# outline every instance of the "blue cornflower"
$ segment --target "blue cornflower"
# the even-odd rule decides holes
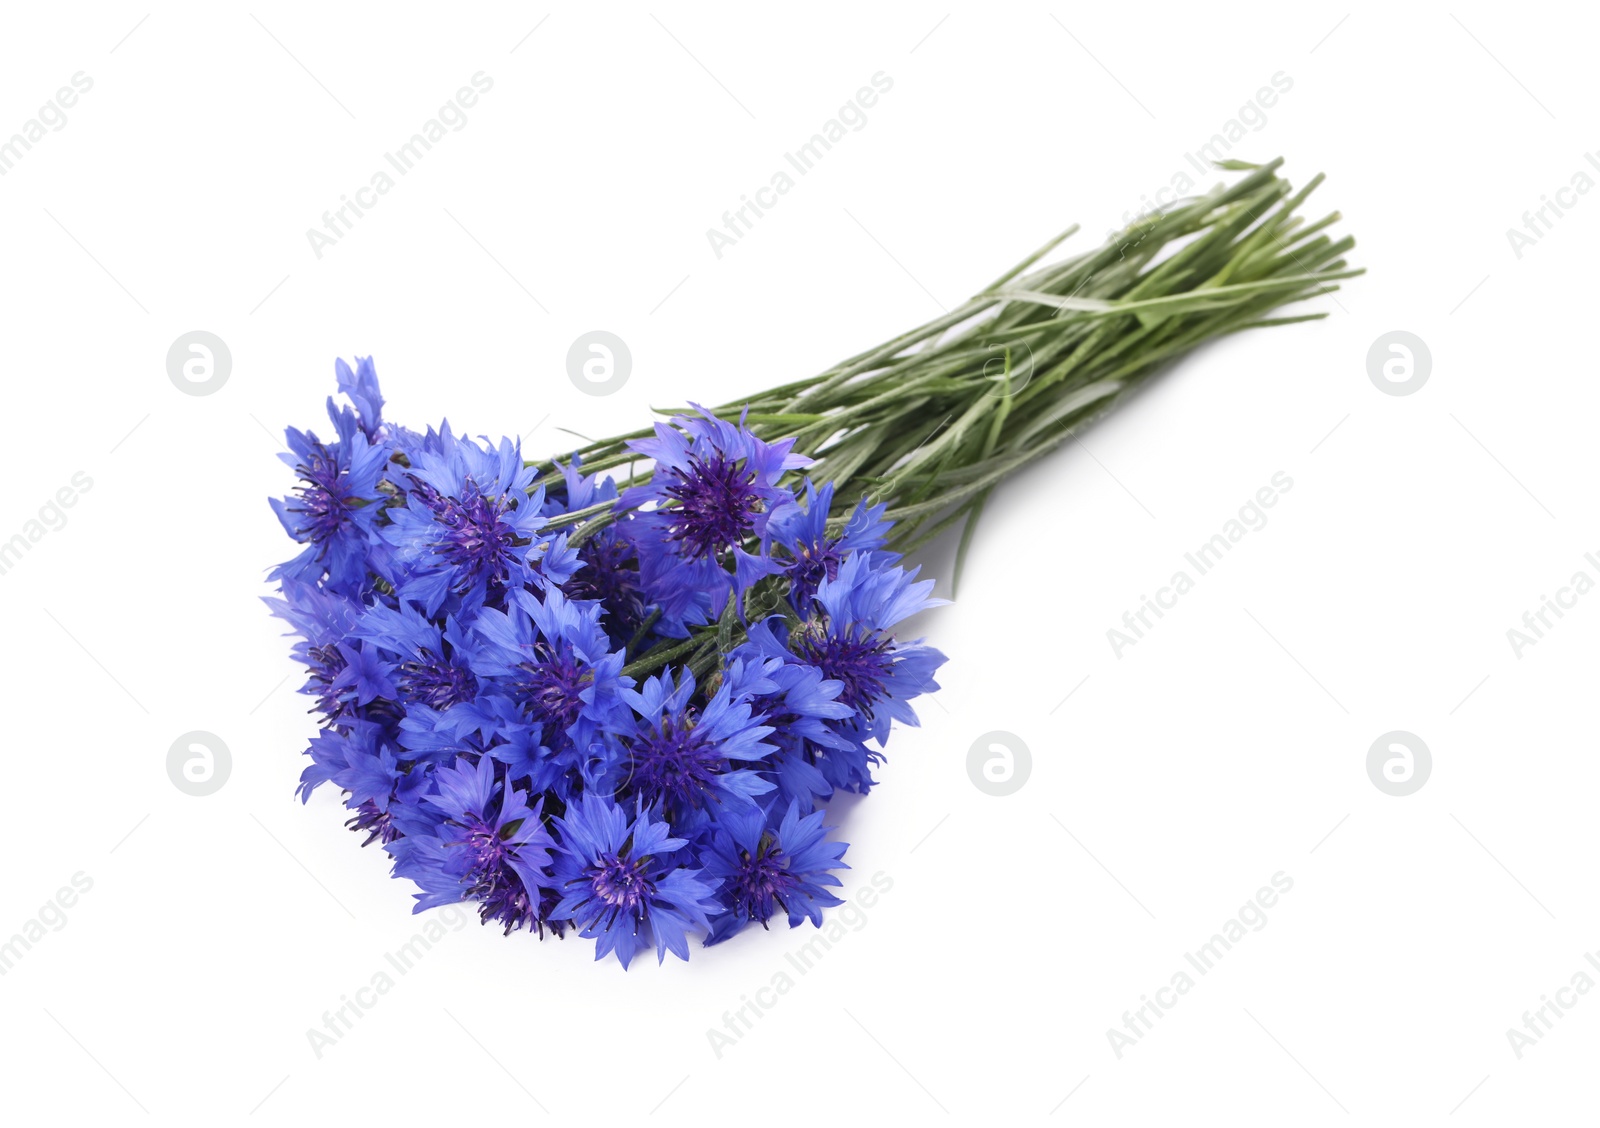
[[[433,771],[432,780],[437,791],[425,800],[443,816],[435,836],[409,834],[393,843],[396,875],[412,879],[421,889],[414,912],[467,899],[480,902],[480,914],[485,923],[494,919],[504,924],[506,932],[540,923],[540,886],[550,884],[544,872],[550,863],[554,840],[542,824],[542,800],[530,807],[525,793],[497,779],[492,759],[482,756],[475,765],[466,762]]]
[[[775,730],[766,738],[775,748],[763,764],[782,801],[796,800],[809,811],[816,800],[831,797],[835,784],[817,765],[832,750],[850,754],[857,742],[838,734],[833,727],[855,718],[855,709],[838,701],[844,682],[826,679],[821,668],[797,662],[785,644],[787,628],[782,616],[776,616],[749,625],[747,642],[731,654],[729,681],[740,664],[761,670],[766,684],[754,688],[750,703],[756,715]]]
[[[633,515],[617,527],[636,549],[641,586],[662,612],[656,629],[664,635],[680,637],[721,613],[731,594],[740,593],[757,579],[780,569],[777,564],[742,547],[747,540],[763,536],[771,513],[793,502],[793,494],[777,485],[786,471],[811,465],[811,459],[791,453],[793,438],[767,444],[741,425],[731,424],[700,409],[702,417],[678,416],[669,424],[656,424],[655,438],[633,441],[628,446],[655,461],[650,482],[623,492],[619,504]]]
[[[780,912],[786,914],[791,928],[808,919],[820,928],[823,908],[844,903],[824,888],[842,884],[832,871],[850,868],[841,860],[849,844],[826,840],[827,827],[823,826],[824,810],[801,816],[799,802],[790,802],[780,823],[773,828],[762,811],[730,809],[717,814],[715,829],[703,854],[707,874],[720,880],[717,896],[726,912],[717,918],[707,944],[723,941],[753,921],[766,928],[769,920]]]
[[[288,535],[307,546],[298,556],[273,570],[271,579],[317,583],[325,577],[328,589],[356,596],[366,582],[368,547],[384,497],[377,486],[388,457],[385,449],[370,444],[349,409],[336,412],[330,398],[328,410],[340,437],[335,444],[324,444],[313,432],[286,429],[288,451],[278,456],[295,471],[303,483],[292,497],[269,501]]]
[[[786,735],[827,745],[837,739],[826,722],[845,720],[856,714],[854,707],[839,700],[846,687],[842,681],[827,679],[819,667],[795,664],[783,636],[787,629],[783,616],[774,616],[748,626],[746,642],[731,653],[726,683],[742,685],[741,670],[748,670],[747,678],[759,671],[762,681],[748,684],[756,711],[781,728]]]
[[[407,504],[388,508],[390,523],[380,531],[397,552],[389,578],[401,599],[416,601],[430,619],[453,596],[455,607],[474,609],[481,604],[502,602],[506,592],[537,580],[532,562],[543,500],[542,491],[527,493],[535,472],[523,466],[519,446],[504,438],[497,447],[483,447],[465,437],[418,451],[410,467]]]
[[[796,502],[783,506],[772,515],[767,526],[768,540],[784,548],[790,558],[783,570],[790,580],[789,600],[801,615],[809,613],[813,596],[822,580],[836,580],[840,566],[850,553],[880,550],[893,523],[884,519],[885,503],[869,506],[865,498],[861,499],[839,536],[831,537],[827,534],[828,515],[833,504],[834,486],[830,481],[818,489],[808,479],[804,486],[804,505]]]
[[[774,749],[762,739],[774,730],[754,716],[749,702],[735,699],[728,684],[721,685],[701,711],[690,705],[697,686],[691,671],[683,670],[674,684],[671,671],[649,678],[639,690],[623,690],[621,695],[638,716],[636,722],[618,733],[624,752],[616,767],[618,792],[638,796],[647,806],[661,806],[677,816],[712,802],[730,799],[743,804],[775,787],[749,765],[757,764]]]
[[[642,810],[631,822],[620,808],[593,793],[586,793],[557,820],[558,840],[553,866],[553,885],[560,899],[550,913],[551,920],[574,922],[583,937],[597,940],[596,960],[613,953],[625,969],[636,953],[655,945],[660,962],[669,950],[685,961],[689,956],[687,933],[692,929],[710,929],[709,915],[719,910],[713,896],[716,881],[706,879],[700,869],[680,865],[677,855],[687,844],[684,839],[671,837],[671,827]]]
[[[632,687],[634,679],[622,676],[623,654],[611,650],[610,640],[599,624],[600,609],[595,603],[570,601],[559,588],[551,587],[541,599],[523,589],[513,593],[505,612],[485,608],[473,624],[484,645],[477,669],[492,680],[491,691],[509,698],[533,726],[540,742],[557,752],[574,746],[586,749],[599,731],[627,718],[621,694]]]
[[[290,624],[301,638],[292,648],[292,656],[308,668],[309,678],[300,691],[316,698],[315,708],[329,722],[345,711],[341,689],[333,688],[345,665],[345,658],[338,645],[348,638],[363,612],[362,604],[344,595],[285,577],[280,584],[281,598],[263,597],[272,613]]]
[[[397,700],[406,705],[419,704],[442,712],[477,699],[479,686],[476,668],[478,641],[449,616],[442,627],[425,617],[411,604],[392,607],[379,603],[367,609],[351,632],[371,647],[393,655],[393,678]]]
[[[305,802],[319,785],[331,781],[346,792],[345,805],[357,813],[345,823],[350,829],[368,834],[363,846],[378,840],[386,846],[403,833],[395,818],[403,804],[417,801],[427,781],[426,770],[410,765],[402,769],[388,729],[377,723],[357,718],[340,728],[322,730],[314,738],[306,753],[312,761],[303,771],[297,792]]]
[[[934,581],[916,581],[917,570],[883,566],[876,553],[856,552],[842,563],[835,578],[823,580],[816,589],[814,613],[789,638],[789,648],[798,660],[821,670],[824,678],[844,683],[837,701],[855,711],[856,718],[835,728],[841,735],[851,739],[875,739],[881,746],[888,735],[891,719],[913,726],[919,723],[908,702],[913,697],[939,689],[932,675],[946,660],[944,654],[920,641],[897,641],[891,629],[908,616],[948,601],[929,597]]]
[[[702,417],[680,416],[655,426],[655,438],[631,441],[629,447],[655,461],[651,482],[622,493],[622,506],[632,509],[654,501],[656,519],[666,529],[666,537],[688,561],[713,557],[753,536],[762,536],[769,513],[792,497],[776,484],[786,471],[811,465],[812,459],[790,453],[794,438],[765,443],[742,425],[730,424],[697,407]]]

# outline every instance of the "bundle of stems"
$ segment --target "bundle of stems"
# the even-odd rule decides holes
[[[1323,178],[1320,174],[1297,193],[1277,172],[1282,158],[1261,166],[1231,160],[1218,166],[1244,176],[1136,221],[1097,249],[1028,272],[1078,229],[1070,228],[955,310],[816,375],[714,409],[724,419],[745,414],[748,428],[764,440],[795,436],[795,450],[817,460],[806,475],[835,485],[833,519],[841,524],[863,496],[884,504],[895,527],[888,547],[907,553],[964,521],[955,564],[957,580],[979,516],[995,484],[1067,441],[1170,360],[1214,338],[1240,330],[1321,318],[1322,312],[1275,316],[1273,311],[1338,289],[1336,281],[1362,273],[1344,261],[1355,240],[1327,234],[1338,212],[1308,224],[1296,212]],[[625,443],[651,433],[642,430],[579,448],[585,472],[630,468],[615,475],[621,488],[647,480],[651,471]],[[558,517],[578,542],[619,517],[606,504]],[[556,460],[535,461],[541,484],[560,480]]]

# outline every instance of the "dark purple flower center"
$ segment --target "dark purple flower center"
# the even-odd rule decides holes
[[[363,842],[364,847],[376,840],[386,846],[402,836],[398,828],[394,826],[390,813],[386,810],[380,809],[373,800],[367,800],[358,805],[355,816],[348,820],[345,825],[354,832],[366,832],[368,836]]]
[[[796,655],[804,661],[821,669],[825,678],[842,682],[844,686],[837,700],[868,718],[872,717],[874,704],[885,695],[885,682],[890,672],[891,662],[888,653],[893,643],[893,637],[863,630],[858,634],[855,630],[841,636],[807,631],[800,632],[794,648]]]
[[[730,461],[718,453],[708,459],[692,455],[688,469],[673,471],[674,481],[664,492],[679,503],[678,507],[665,511],[669,523],[668,539],[677,541],[690,559],[707,557],[741,541],[754,530],[754,517],[761,512],[764,504],[760,492],[754,488],[755,473],[744,468],[742,460]]]
[[[551,731],[563,733],[576,722],[585,704],[581,695],[594,681],[594,671],[578,661],[569,644],[562,642],[554,651],[542,641],[534,649],[540,661],[524,663],[520,666],[523,676],[516,688],[517,696],[532,718],[546,726],[548,740]]]
[[[481,901],[480,916],[483,921],[498,920],[504,923],[506,934],[525,925],[532,927],[538,921],[538,905],[509,863],[515,849],[507,840],[514,832],[514,823],[498,830],[479,816],[468,813],[461,825],[466,833],[458,845],[466,851],[465,866],[467,873],[463,880],[467,899]]]
[[[597,864],[590,867],[585,871],[596,899],[614,912],[633,913],[656,890],[643,861],[608,853],[601,856]]]
[[[611,530],[603,530],[599,534],[584,541],[577,552],[584,565],[564,584],[564,592],[573,600],[591,599],[600,601],[615,634],[628,635],[645,619],[645,607],[638,583],[638,567],[632,545]]]
[[[454,664],[425,651],[420,661],[402,663],[398,687],[404,699],[441,711],[459,703],[475,699],[479,690],[476,678],[470,669]]]
[[[736,906],[748,916],[765,924],[779,907],[787,912],[785,897],[798,883],[789,869],[789,856],[780,850],[771,835],[764,833],[755,854],[743,853],[741,866],[732,881],[732,894]]]
[[[336,644],[307,647],[309,678],[304,692],[312,692],[314,686],[316,702],[314,709],[322,714],[330,724],[348,709],[341,697],[345,690],[334,690],[333,683],[348,665],[345,657]]]
[[[456,591],[462,591],[478,581],[498,585],[506,581],[513,548],[526,543],[502,517],[511,507],[507,496],[485,497],[472,480],[468,479],[460,497],[446,497],[430,489],[418,490],[417,495],[432,511],[436,520],[443,528],[436,545],[438,554],[462,575]]]
[[[482,875],[492,877],[503,865],[512,852],[498,830],[475,814],[468,813],[462,825],[466,832],[460,844],[466,849],[470,864],[470,869],[475,877]]]
[[[727,764],[715,744],[704,736],[691,720],[669,716],[656,728],[634,739],[630,752],[631,783],[651,804],[662,798],[677,806],[698,806]]]
[[[526,926],[531,928],[539,926],[539,907],[533,900],[521,881],[513,874],[508,872],[502,875],[504,879],[490,886],[482,895],[479,918],[486,924],[493,919],[504,923],[506,935],[519,928]]]
[[[564,937],[565,931],[570,923],[566,921],[553,921],[549,918],[559,904],[562,898],[552,889],[541,889],[539,902],[537,908],[537,926],[540,938],[543,938],[544,931],[547,927],[559,937]]]
[[[334,537],[350,520],[350,511],[365,501],[353,494],[336,458],[331,457],[324,448],[318,446],[307,463],[298,467],[297,472],[305,484],[297,489],[299,504],[288,506],[289,511],[302,515],[295,531],[302,539],[321,545]]]
[[[788,570],[791,586],[790,591],[793,602],[802,613],[809,610],[812,598],[823,579],[836,580],[842,559],[837,549],[837,542],[823,540],[817,543],[800,545]]]

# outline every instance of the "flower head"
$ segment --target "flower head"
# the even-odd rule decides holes
[[[705,855],[708,874],[719,879],[718,899],[727,911],[718,918],[707,944],[719,942],[753,921],[765,928],[773,915],[785,914],[792,928],[807,920],[820,927],[823,908],[843,903],[826,889],[842,884],[832,871],[849,868],[842,860],[847,843],[827,841],[822,810],[801,817],[799,804],[792,801],[775,827],[760,810],[733,810],[720,814]]]
[[[559,837],[554,865],[554,888],[560,899],[550,914],[553,920],[573,922],[584,937],[597,940],[596,960],[613,953],[625,969],[638,951],[656,947],[660,962],[667,951],[688,960],[688,930],[710,928],[709,914],[718,911],[712,896],[716,882],[705,878],[701,870],[678,864],[677,856],[688,843],[671,835],[669,826],[642,811],[631,822],[619,807],[589,792],[556,821]]]
[[[789,646],[797,660],[820,670],[824,678],[843,683],[837,700],[855,711],[855,719],[836,730],[843,736],[858,739],[874,738],[881,744],[887,737],[891,719],[915,726],[919,721],[908,703],[913,697],[939,689],[933,675],[946,656],[918,640],[906,643],[895,638],[891,628],[910,615],[946,601],[930,598],[933,581],[916,581],[917,571],[887,565],[871,552],[858,552],[842,564],[835,578],[821,581],[816,592],[814,614],[790,637]]]
[[[430,619],[450,600],[453,607],[469,609],[502,603],[507,592],[541,580],[533,566],[538,530],[543,523],[541,491],[528,495],[534,472],[523,466],[518,446],[503,438],[498,447],[482,446],[466,438],[449,440],[447,429],[438,449],[419,450],[409,473],[410,486],[405,505],[389,508],[390,523],[381,532],[396,551],[388,578],[402,600],[414,600]]]
[[[504,612],[485,608],[474,624],[484,648],[477,669],[487,678],[487,691],[502,702],[496,731],[508,741],[517,740],[516,727],[526,726],[530,739],[544,748],[543,755],[558,758],[561,771],[578,771],[583,757],[602,731],[627,720],[623,694],[633,685],[633,679],[622,676],[623,655],[611,649],[610,640],[599,624],[600,607],[567,599],[559,588],[549,588],[541,599],[526,591],[515,592]]]
[[[814,594],[823,580],[837,580],[839,567],[852,552],[880,550],[891,524],[883,519],[886,504],[868,505],[864,497],[858,504],[839,536],[829,536],[827,530],[828,516],[833,504],[834,484],[828,481],[819,491],[808,479],[805,484],[804,505],[797,501],[783,507],[772,516],[767,531],[768,538],[783,549],[789,558],[784,570],[790,581],[789,599],[801,615],[809,613]]]
[[[673,425],[657,424],[653,438],[629,442],[630,447],[655,461],[650,482],[623,492],[619,503],[630,515],[616,528],[633,546],[641,589],[660,611],[657,631],[680,638],[721,613],[732,597],[763,576],[780,570],[778,565],[748,551],[745,544],[763,536],[772,513],[793,502],[793,494],[777,484],[787,471],[810,465],[811,459],[791,453],[792,438],[768,444],[741,424],[728,423],[699,408],[702,415],[674,417]]]
[[[773,789],[773,784],[753,769],[773,748],[762,739],[774,730],[755,717],[748,701],[736,700],[729,685],[722,685],[701,710],[690,704],[697,687],[691,672],[683,670],[675,684],[670,672],[648,679],[638,691],[628,690],[621,694],[638,718],[619,735],[624,751],[617,770],[623,773],[618,791],[638,796],[647,806],[661,805],[670,813],[681,814],[709,803],[731,800],[742,804]]]
[[[656,462],[651,482],[624,492],[621,501],[629,509],[654,501],[666,538],[685,560],[712,558],[750,537],[763,535],[769,513],[792,497],[776,484],[786,471],[810,465],[812,460],[791,453],[793,438],[767,444],[740,424],[735,426],[698,407],[701,417],[675,416],[672,426],[657,423],[654,438],[632,441],[627,445]]]
[[[475,765],[465,762],[433,771],[434,792],[425,801],[442,816],[434,836],[413,835],[396,842],[396,875],[412,878],[422,889],[415,912],[465,899],[479,902],[483,921],[497,920],[507,931],[540,924],[540,886],[550,883],[544,872],[552,860],[549,851],[555,842],[542,824],[542,800],[530,807],[525,793],[498,779],[493,760],[482,756]]]
[[[274,570],[270,578],[316,583],[324,580],[329,591],[356,594],[366,578],[368,550],[383,498],[378,485],[388,455],[384,449],[372,445],[357,427],[354,415],[347,409],[336,412],[330,398],[328,410],[340,437],[336,443],[323,443],[314,433],[288,428],[286,432],[288,451],[279,457],[294,469],[302,483],[293,497],[270,501],[286,533],[308,547],[298,556]]]

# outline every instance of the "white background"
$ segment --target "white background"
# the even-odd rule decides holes
[[[1504,233],[1580,170],[1593,146],[1591,26],[1576,6],[1299,5],[1263,11],[1195,5],[748,6],[386,8],[263,4],[12,6],[3,18],[0,135],[10,135],[79,70],[94,88],[0,180],[7,459],[0,540],[19,532],[79,470],[94,485],[0,582],[6,633],[3,940],[81,870],[94,886],[0,981],[0,1100],[15,1123],[429,1122],[703,1123],[708,1114],[789,1123],[1078,1121],[1164,1124],[1198,1115],[1250,1124],[1571,1122],[1592,1107],[1600,996],[1585,997],[1519,1060],[1505,1036],[1600,948],[1592,688],[1600,596],[1586,599],[1518,658],[1505,634],[1600,549],[1593,499],[1593,260],[1600,200],[1586,196],[1519,260]],[[262,609],[265,569],[292,552],[264,499],[293,485],[275,455],[283,425],[319,426],[336,356],[375,355],[392,419],[522,437],[533,455],[639,425],[649,407],[715,401],[811,373],[953,306],[1071,221],[1085,248],[1169,178],[1278,71],[1294,83],[1235,154],[1330,177],[1307,210],[1340,209],[1368,274],[1320,304],[1329,320],[1232,338],[1191,356],[1103,426],[1009,485],[986,516],[959,601],[919,624],[952,657],[921,730],[898,731],[874,795],[841,811],[854,889],[879,870],[894,882],[866,920],[718,1058],[705,1033],[772,980],[807,934],[755,932],[683,963],[591,964],[591,947],[472,927],[450,934],[319,1059],[306,1036],[416,931],[409,890],[347,832],[331,788],[305,808],[291,799],[311,728],[279,627]],[[1143,641],[1116,657],[1105,635],[1280,470],[1294,489]],[[716,258],[704,235],[880,70],[894,88],[738,245]],[[305,236],[479,70],[494,81],[471,115],[319,260]],[[1117,1057],[1106,1036],[1279,870],[1294,888],[1143,1040]],[[618,395],[584,396],[566,378],[568,345],[598,327],[630,343],[635,370]],[[1395,328],[1428,342],[1433,376],[1417,395],[1386,396],[1367,379],[1367,348]],[[986,796],[967,777],[968,748],[988,730],[1014,732],[1032,751],[1032,775],[1014,796]],[[228,342],[233,372],[216,395],[186,396],[166,376],[168,345],[197,328]],[[217,794],[195,799],[167,780],[168,745],[196,728],[227,742],[233,773]],[[1398,728],[1428,743],[1433,775],[1409,798],[1384,795],[1366,775],[1368,746]]]

